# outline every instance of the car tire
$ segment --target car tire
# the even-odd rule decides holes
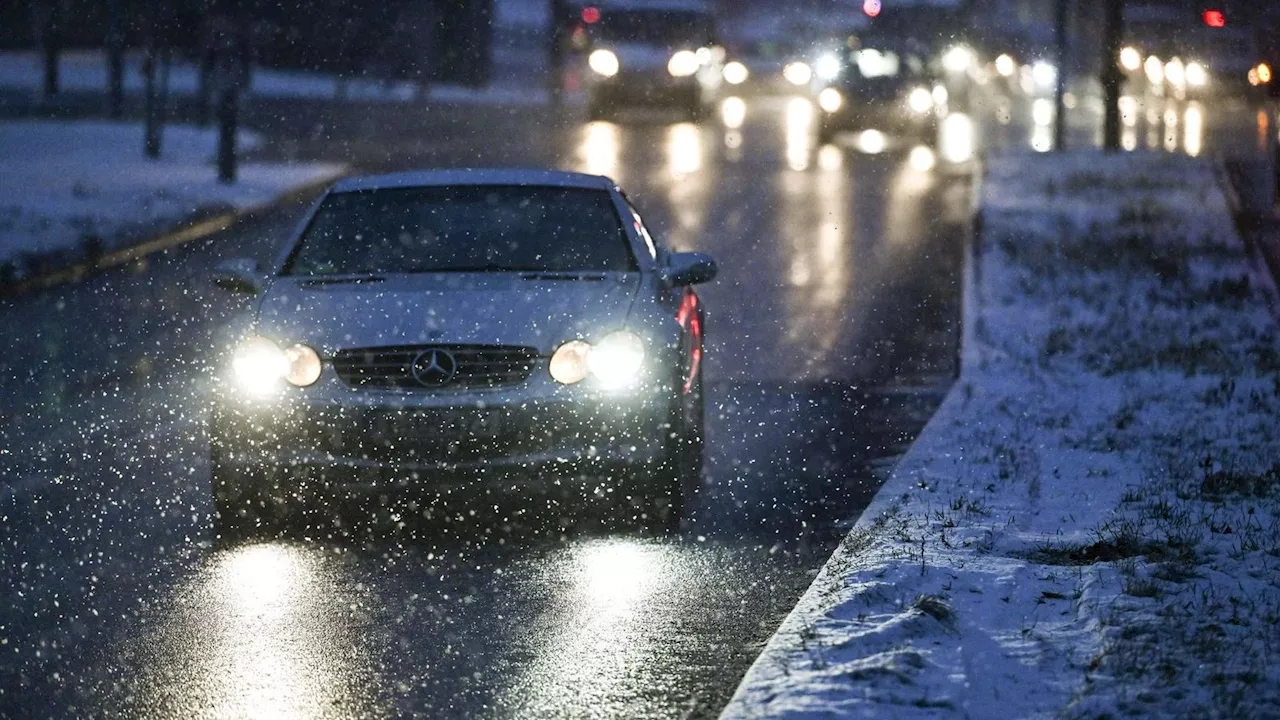
[[[665,533],[678,533],[682,523],[695,509],[700,494],[704,465],[705,409],[702,378],[700,372],[687,403],[679,403],[673,414],[671,429],[666,438],[667,448],[657,472],[658,478],[654,484],[656,493],[655,501],[651,506],[657,527]]]

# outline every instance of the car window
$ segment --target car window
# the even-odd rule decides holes
[[[687,44],[702,45],[710,42],[712,34],[710,18],[704,14],[690,11],[655,10],[615,10],[604,12],[595,32],[598,38],[607,41],[665,45],[672,44]]]
[[[591,271],[629,271],[636,267],[610,194],[599,189],[450,186],[337,193],[324,201],[287,264],[284,274],[301,275],[439,272],[472,270]]]

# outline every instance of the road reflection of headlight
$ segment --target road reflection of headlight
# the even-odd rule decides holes
[[[673,54],[668,63],[667,69],[670,75],[674,77],[687,77],[696,73],[700,65],[697,55],[693,52],[688,50],[681,50]]]
[[[726,82],[732,85],[739,85],[745,82],[749,76],[749,72],[746,66],[742,63],[738,61],[731,61],[724,66],[723,71],[723,76]]]
[[[844,99],[840,92],[834,88],[825,88],[819,93],[818,101],[821,108],[828,113],[833,113],[839,110],[843,104]]]
[[[966,115],[959,113],[954,113],[947,116],[942,123],[940,133],[940,147],[943,159],[949,163],[963,163],[972,159],[975,153],[973,120]]]
[[[722,120],[726,128],[733,129],[741,128],[745,120],[746,108],[745,102],[739,97],[732,96],[725,98],[721,105],[721,112]]]
[[[808,64],[799,61],[795,61],[787,64],[784,68],[783,73],[785,79],[789,82],[794,85],[800,86],[808,84],[812,78],[812,71]]]
[[[1052,124],[1056,113],[1053,101],[1044,98],[1040,98],[1034,101],[1032,113],[1034,123],[1039,126],[1046,126]]]
[[[828,53],[821,56],[816,60],[814,68],[815,73],[820,79],[830,81],[838,77],[841,71],[841,64],[839,58],[833,54]]]
[[[627,331],[619,331],[608,335],[591,347],[586,359],[589,371],[605,389],[620,389],[632,384],[638,379],[645,360],[645,349],[643,340],[634,333]]]
[[[924,114],[933,108],[933,97],[929,90],[923,87],[919,87],[912,90],[908,97],[908,106],[915,114]]]
[[[1186,80],[1185,67],[1181,59],[1175,57],[1168,62],[1165,66],[1165,76],[1169,83],[1176,87],[1183,87]]]
[[[605,77],[613,77],[619,72],[620,66],[618,58],[612,51],[605,49],[596,49],[588,58],[588,64],[591,69],[598,74]]]

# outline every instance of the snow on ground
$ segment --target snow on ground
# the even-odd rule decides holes
[[[143,129],[138,124],[97,121],[0,121],[0,266],[13,279],[21,277],[53,255],[81,256],[91,244],[108,251],[144,231],[153,231],[194,216],[220,210],[247,210],[267,205],[289,190],[340,174],[343,166],[328,164],[270,164],[241,162],[236,184],[222,185],[216,179],[216,132],[185,126],[165,127],[162,158],[149,161],[143,154]],[[254,135],[245,133],[243,145],[253,145]]]
[[[1162,154],[1079,154],[998,158],[990,164],[982,193],[982,227],[968,273],[964,370],[956,388],[752,668],[725,713],[726,718],[823,715],[893,717],[1273,717],[1280,704],[1280,486],[1280,355],[1277,351],[1274,284],[1253,263],[1236,233],[1211,164]]]

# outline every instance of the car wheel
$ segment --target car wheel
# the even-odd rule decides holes
[[[653,506],[653,514],[659,528],[664,532],[676,533],[695,507],[700,493],[704,464],[704,403],[701,373],[700,373],[688,398],[673,414],[672,429],[667,435],[665,456],[657,472],[659,476],[654,488],[657,494]]]

